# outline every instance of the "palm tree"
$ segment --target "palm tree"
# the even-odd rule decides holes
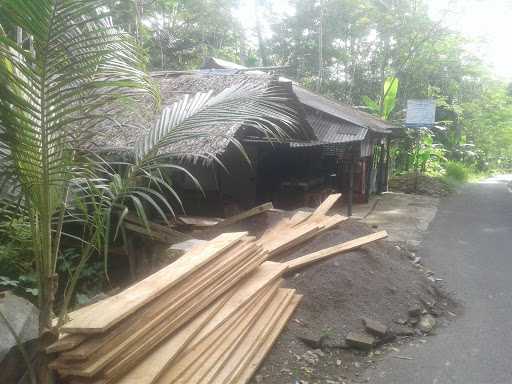
[[[164,158],[161,149],[170,144],[212,134],[204,127],[221,121],[242,121],[278,139],[285,138],[289,130],[283,130],[273,121],[281,121],[293,128],[295,121],[292,111],[283,106],[281,97],[272,97],[271,91],[243,86],[228,90],[216,96],[207,93],[185,98],[164,111],[161,118],[147,137],[141,139],[134,149],[134,163],[126,165],[124,174],[116,171],[97,156],[80,150],[94,131],[109,117],[105,107],[118,99],[146,93],[158,105],[159,95],[156,87],[144,70],[144,57],[134,38],[113,26],[108,15],[107,0],[3,0],[0,4],[0,174],[21,197],[17,205],[30,221],[35,268],[39,281],[39,330],[43,347],[52,341],[51,335],[58,334],[58,330],[51,326],[57,280],[56,272],[62,236],[73,236],[83,243],[82,268],[92,253],[107,245],[113,213],[117,217],[116,234],[128,210],[133,210],[141,219],[146,220],[145,206],[151,206],[165,217],[164,209],[173,210],[161,192],[165,189],[176,194],[159,171],[166,167],[177,167]],[[67,221],[80,221],[84,228],[79,236],[64,231]],[[52,380],[46,361],[38,368],[38,381],[45,384]],[[20,46],[10,32],[19,28],[29,37],[30,44]],[[76,280],[76,274],[67,288],[60,324],[64,318]],[[231,139],[238,146],[243,154],[243,146]]]

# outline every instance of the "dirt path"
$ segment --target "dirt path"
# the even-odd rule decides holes
[[[512,195],[507,185],[512,179],[511,175],[490,179],[478,184],[469,184],[461,192],[443,201],[418,254],[423,258],[424,263],[436,271],[436,275],[444,278],[447,282],[446,288],[454,292],[457,299],[464,304],[464,314],[447,328],[440,330],[438,335],[427,338],[427,342],[421,345],[407,346],[401,349],[400,354],[410,359],[404,360],[387,356],[375,367],[364,372],[372,384],[508,384],[512,382],[512,331]]]
[[[353,212],[354,218],[359,219],[366,224],[388,232],[390,241],[397,243],[404,244],[408,242],[414,242],[419,244],[423,237],[424,233],[435,216],[439,202],[438,198],[426,196],[391,192],[388,192],[373,198],[369,203],[356,205]]]

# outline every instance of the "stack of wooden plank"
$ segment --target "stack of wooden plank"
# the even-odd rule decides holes
[[[264,250],[269,253],[270,257],[275,257],[284,252],[301,244],[315,236],[335,226],[348,219],[347,217],[337,214],[331,216],[327,216],[327,212],[335,205],[341,196],[341,194],[332,194],[313,212],[298,211],[290,218],[284,218],[273,227],[266,231],[258,241]]]
[[[68,320],[62,328],[62,337],[47,350],[57,356],[51,365],[66,382],[78,384],[108,384],[112,383],[135,384],[194,383],[247,383],[285,325],[301,298],[294,290],[280,288],[282,277],[289,267],[295,268],[382,238],[382,234],[340,245],[301,258],[294,264],[273,262],[268,260],[345,220],[344,216],[326,214],[340,196],[332,195],[314,212],[299,212],[290,218],[283,220],[259,239],[252,238],[245,232],[225,233],[203,244],[198,245],[172,264],[114,296],[71,313]]]

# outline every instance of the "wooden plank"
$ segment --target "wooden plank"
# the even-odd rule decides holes
[[[193,226],[198,227],[209,227],[214,226],[218,224],[223,220],[219,218],[208,217],[192,216],[178,216],[178,220],[184,224]]]
[[[167,368],[155,383],[168,383],[187,382],[187,377],[194,374],[194,369],[195,365],[201,364],[206,358],[212,354],[214,349],[221,345],[224,339],[235,332],[237,327],[240,327],[243,319],[249,320],[257,315],[268,303],[273,297],[277,291],[270,291],[265,295],[259,296],[257,300],[241,307],[235,312],[224,322],[206,337],[202,338],[199,343],[195,343],[188,346],[174,363]]]
[[[294,227],[305,221],[311,217],[312,213],[312,212],[298,210],[290,219],[288,225],[290,227]]]
[[[61,336],[57,341],[49,346],[45,350],[47,354],[59,352],[63,352],[72,349],[76,347],[86,340],[87,336],[82,334],[66,334]]]
[[[341,193],[336,193],[338,194],[332,194],[327,197],[312,214],[312,218],[321,216],[325,216],[330,209],[334,206],[342,195]]]
[[[151,239],[170,244],[177,242],[181,242],[187,240],[191,238],[191,236],[181,232],[172,229],[168,227],[153,223],[149,223],[149,232],[146,227],[141,224],[137,224],[130,222],[124,222],[123,225],[127,230],[143,235]]]
[[[234,318],[239,318],[258,302],[263,306],[277,290],[278,286],[275,283],[261,292],[254,292],[248,300],[232,311],[225,312],[225,308],[237,303],[239,300],[233,300],[233,296],[237,291],[236,286],[229,291],[227,296],[221,298],[223,302],[222,308],[218,311],[206,322],[195,333],[192,337],[187,339],[186,342],[182,342],[183,338],[179,335],[184,332],[181,330],[175,335],[165,341],[159,348],[149,355],[131,371],[127,375],[116,381],[119,384],[136,384],[145,383],[149,384],[154,383],[169,366],[183,349],[190,350],[214,331],[229,319]],[[215,328],[210,327],[205,335],[204,328],[213,322],[215,323]],[[188,325],[182,329],[189,329],[191,325]],[[222,321],[217,320],[223,317]]]
[[[190,299],[212,279],[216,279],[228,269],[241,262],[241,258],[248,257],[256,248],[252,241],[253,237],[247,237],[215,259],[215,265],[206,265],[200,268],[193,274],[194,279],[188,279],[182,283],[172,288],[137,312],[121,322],[114,329],[107,333],[91,337],[81,345],[73,350],[62,354],[59,360],[78,360],[99,358],[105,355],[110,349],[109,345],[124,345],[128,346],[127,341],[142,337],[163,318],[171,314]]]
[[[149,354],[138,364],[125,375],[115,382],[119,384],[129,384],[152,383],[160,374],[188,344],[207,323],[223,308],[233,292],[222,297],[203,311],[190,322],[184,326],[175,334],[165,342],[160,345],[158,349]]]
[[[273,308],[267,308],[256,320],[245,334],[239,339],[221,356],[217,358],[213,365],[201,379],[201,381],[195,381],[199,384],[214,383],[226,383],[233,374],[244,361],[250,357],[249,353],[259,341],[260,339],[264,339],[269,330],[278,320],[286,310],[294,296],[295,290],[291,289],[280,289],[274,300],[269,306],[273,305]]]
[[[190,305],[187,309],[180,317],[169,323],[164,323],[162,327],[155,331],[137,347],[130,350],[130,354],[123,357],[121,361],[115,361],[113,366],[110,366],[105,369],[105,376],[110,379],[122,376],[129,368],[135,364],[162,341],[171,334],[178,328],[194,317],[197,313],[214,300],[224,293],[238,281],[259,265],[260,261],[256,263],[250,264],[237,269],[227,278],[221,281],[215,286],[197,296],[198,302]]]
[[[238,232],[234,233],[225,233],[206,243],[192,249],[175,262],[120,293],[87,307],[77,310],[71,314],[71,320],[63,326],[62,331],[70,333],[100,333],[105,331],[134,312],[141,307],[184,279],[199,268],[212,260],[246,236],[248,232]]]
[[[310,264],[344,252],[347,252],[358,248],[365,245],[387,237],[388,235],[386,231],[380,231],[382,232],[373,233],[369,235],[357,238],[340,244],[317,251],[309,254],[289,261],[285,263],[290,271],[302,268]]]
[[[188,301],[182,301],[174,303],[167,308],[162,309],[162,313],[156,315],[158,319],[145,317],[139,319],[146,323],[144,327],[138,328],[130,328],[132,333],[124,333],[125,337],[116,339],[101,347],[94,355],[95,360],[80,364],[57,365],[53,364],[62,374],[77,376],[92,377],[98,374],[100,370],[105,369],[105,374],[111,378],[116,377],[125,372],[128,367],[157,345],[159,341],[168,336],[187,321],[213,301],[247,274],[261,264],[262,260],[260,254],[256,252],[252,258],[242,258],[242,264],[220,278],[207,279],[208,286],[203,286],[200,292],[193,291],[188,294]],[[181,313],[177,313],[178,307]],[[120,355],[124,357],[119,360]],[[169,318],[168,314],[174,317]]]
[[[289,293],[289,298],[284,306],[280,308],[279,312],[274,315],[271,320],[266,323],[261,323],[260,318],[240,344],[236,348],[232,356],[227,362],[221,371],[210,380],[206,382],[209,384],[217,384],[238,383],[238,378],[256,355],[258,351],[272,334],[275,334],[277,338],[286,324],[302,296],[295,294],[295,290],[287,290]]]
[[[289,218],[284,218],[280,220],[277,224],[265,230],[260,239],[266,239],[277,236],[283,230],[291,228],[300,223],[304,221],[309,217],[310,217],[312,212],[302,211],[301,210],[294,212],[296,213]]]
[[[217,315],[201,330],[196,339],[191,342],[191,347],[197,342],[220,326],[222,322],[229,318],[234,311],[260,292],[262,290],[275,282],[279,285],[281,277],[287,268],[285,264],[281,263],[266,261],[253,273],[233,288],[236,292]]]
[[[326,216],[323,222],[315,227],[315,222],[311,223],[308,223],[310,230],[306,230],[302,232],[298,231],[299,235],[294,238],[289,238],[287,242],[282,242],[279,246],[275,246],[273,249],[269,250],[270,254],[269,258],[270,257],[274,257],[278,254],[297,246],[314,237],[328,230],[344,221],[348,220],[348,218],[344,216],[338,215],[331,216]]]
[[[286,310],[279,319],[265,339],[258,347],[252,358],[240,371],[236,377],[232,377],[230,384],[245,384],[249,383],[252,377],[269,352],[283,330],[291,316],[302,299],[302,296],[296,294],[288,306]]]
[[[233,216],[229,217],[225,219],[215,226],[215,228],[222,228],[236,223],[253,216],[260,214],[273,208],[272,202],[268,202],[245,211]]]
[[[193,362],[183,374],[176,378],[170,378],[165,373],[162,377],[163,381],[158,381],[158,383],[163,383],[184,384],[193,383],[197,384],[203,381],[207,377],[217,372],[225,361],[232,353],[237,344],[242,341],[244,336],[254,325],[258,318],[262,318],[264,322],[268,322],[285,302],[288,298],[287,292],[279,290],[265,308],[253,311],[234,324],[234,327],[227,332],[224,336],[218,339],[216,343],[205,342],[207,349],[198,353],[192,353],[189,357]]]

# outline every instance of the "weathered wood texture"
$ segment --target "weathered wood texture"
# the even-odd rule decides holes
[[[348,252],[365,245],[387,237],[388,235],[386,231],[382,231],[358,238],[327,248],[296,258],[285,263],[290,271],[302,268],[310,264],[344,252]]]

